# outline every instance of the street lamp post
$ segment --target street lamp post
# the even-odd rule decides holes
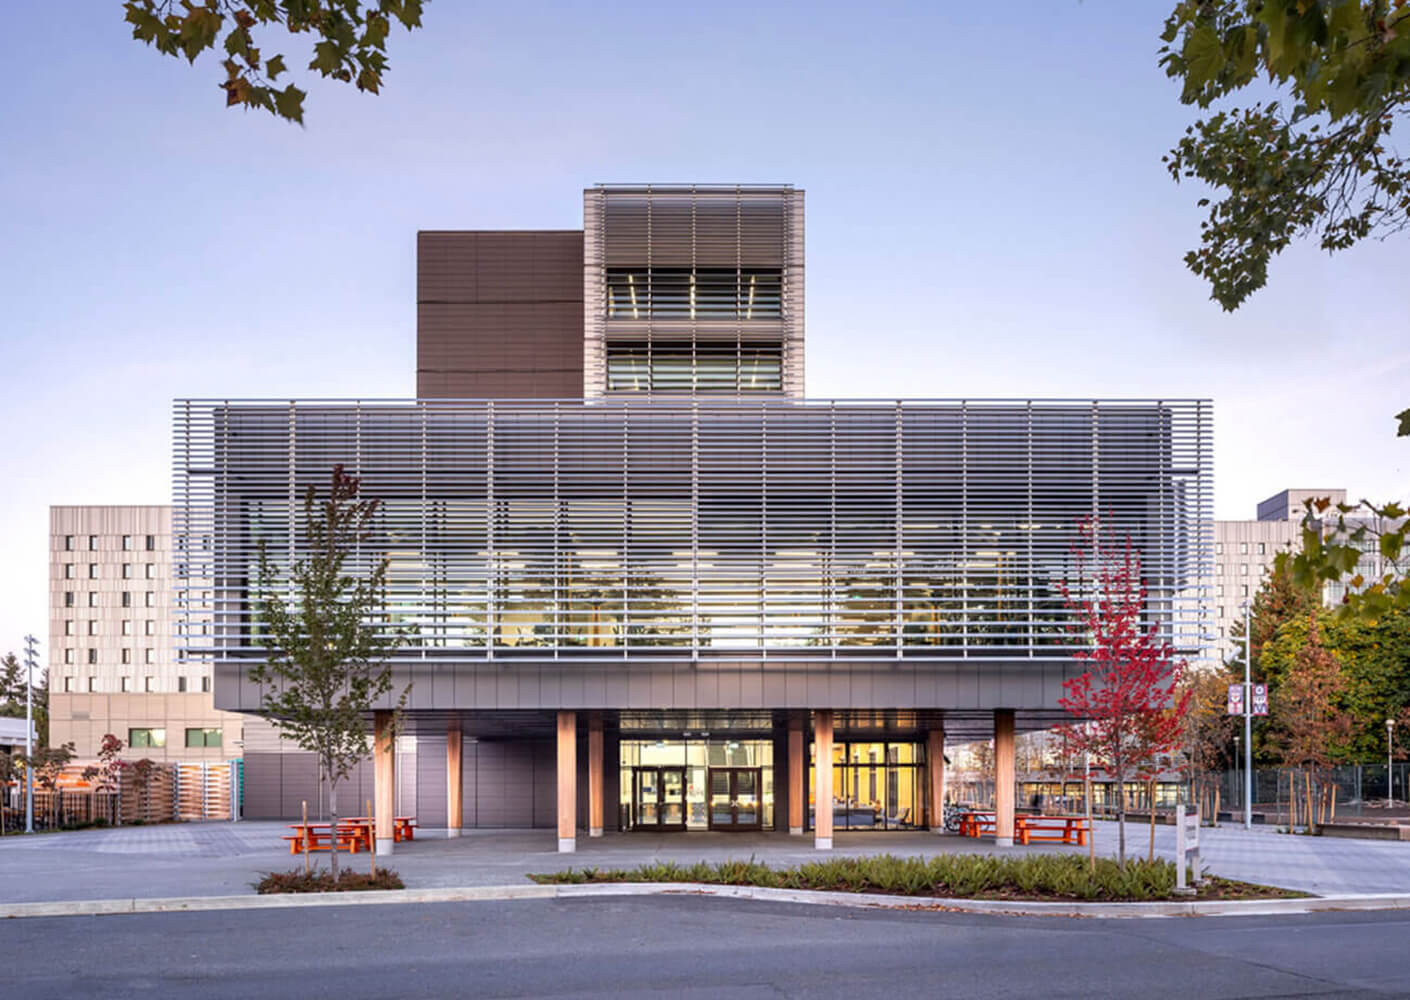
[[[1394,804],[1393,783],[1393,736],[1395,720],[1391,718],[1386,718],[1386,725],[1388,741],[1387,760],[1387,780],[1388,806],[1393,808]]]
[[[1251,723],[1251,600],[1245,599],[1242,604],[1244,612],[1245,642],[1243,703],[1244,715],[1244,731],[1243,735],[1244,749],[1244,829],[1251,830],[1252,823],[1251,805],[1252,797]]]
[[[1235,745],[1235,752],[1234,765],[1236,781],[1236,788],[1241,788],[1241,763],[1239,755],[1241,738],[1239,734],[1236,733],[1233,738]]]
[[[37,664],[35,648],[37,641],[32,635],[27,635],[25,639],[26,693],[26,763],[25,767],[26,781],[26,792],[25,829],[27,834],[33,834],[33,800],[34,796],[33,769],[34,736],[32,695],[33,691],[33,674]]]

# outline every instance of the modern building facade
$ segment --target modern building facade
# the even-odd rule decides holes
[[[55,745],[73,741],[78,758],[92,760],[109,732],[130,745],[130,754],[158,760],[216,760],[239,755],[244,716],[214,709],[210,664],[180,659],[175,641],[177,612],[171,575],[171,508],[167,506],[55,506],[50,508],[50,739]],[[193,615],[190,627],[198,634],[207,622]]]
[[[375,765],[355,780],[372,788],[379,820],[413,805],[423,827],[556,826],[562,850],[583,830],[809,829],[825,848],[834,830],[938,828],[946,741],[995,737],[1000,841],[1012,835],[1013,733],[1059,722],[1062,682],[1078,672],[1061,585],[1071,581],[1079,521],[1096,516],[1133,541],[1143,560],[1150,618],[1183,650],[1197,652],[1208,625],[1200,583],[1210,574],[1210,405],[1204,401],[807,400],[803,392],[803,193],[788,187],[622,187],[588,189],[581,249],[578,370],[567,359],[570,247],[564,234],[421,234],[417,401],[181,400],[175,406],[177,585],[188,614],[186,653],[211,659],[219,708],[249,713],[261,698],[246,673],[263,655],[249,603],[253,561],[260,545],[278,562],[298,556],[305,542],[299,498],[342,463],[381,504],[359,565],[390,560],[389,626],[415,625],[416,639],[393,659],[398,686],[412,685],[403,738],[393,745],[379,710]],[[308,760],[246,750],[247,787],[278,781],[269,814],[289,814],[317,781]],[[522,399],[491,390],[499,372]]]

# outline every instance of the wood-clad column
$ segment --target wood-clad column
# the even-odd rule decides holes
[[[595,714],[589,718],[588,731],[589,837],[597,838],[603,836],[604,798],[604,770],[603,725],[601,715]]]
[[[994,713],[995,741],[995,844],[1002,847],[1012,846],[1014,833],[1015,777],[1014,713],[1012,709],[997,709]]]
[[[927,740],[927,753],[929,830],[934,833],[944,833],[943,814],[946,776],[944,751],[945,735],[943,727],[929,730]]]
[[[564,853],[574,852],[576,845],[577,794],[576,787],[576,712],[560,710],[557,714],[557,813],[558,851]]]
[[[459,718],[450,721],[447,732],[447,838],[458,838],[461,833],[463,810],[463,790],[462,735]]]
[[[393,712],[388,711],[374,711],[374,807],[375,851],[378,856],[393,854],[394,836],[394,823],[396,796],[395,775],[396,771],[395,740],[392,729]]]
[[[833,769],[832,765],[833,749],[833,713],[829,710],[814,711],[814,809],[815,849],[830,850],[833,845]]]
[[[790,722],[788,737],[788,800],[789,834],[800,835],[804,832],[804,813],[807,791],[805,744],[801,718]]]

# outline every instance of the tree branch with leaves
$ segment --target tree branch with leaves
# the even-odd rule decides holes
[[[312,58],[306,67],[329,79],[353,84],[361,92],[379,93],[387,67],[386,42],[394,23],[410,31],[420,26],[425,0],[179,0],[124,0],[123,9],[134,38],[152,46],[159,52],[193,62],[206,51],[223,49],[225,80],[220,84],[227,105],[263,109],[285,119],[302,124],[305,92],[292,82],[281,85],[277,80],[288,71],[284,54],[264,55],[255,34],[272,29],[296,36],[307,34],[313,37]]]
[[[1189,270],[1210,282],[1212,299],[1231,312],[1266,284],[1269,261],[1293,241],[1315,233],[1323,250],[1343,250],[1368,237],[1395,234],[1410,225],[1410,166],[1391,142],[1392,127],[1410,116],[1410,9],[1405,0],[1181,0],[1167,19],[1162,35],[1161,64],[1182,86],[1180,102],[1206,109],[1253,86],[1274,91],[1278,99],[1217,111],[1192,125],[1164,160],[1173,179],[1199,181],[1215,191],[1198,202],[1210,211],[1201,226],[1201,245],[1184,256]]]

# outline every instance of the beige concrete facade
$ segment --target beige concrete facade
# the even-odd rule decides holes
[[[110,732],[132,746],[126,755],[162,760],[213,760],[240,755],[243,729],[242,716],[214,709],[210,667],[178,660],[172,572],[171,507],[152,506],[55,506],[50,508],[50,605],[49,672],[51,696],[51,742],[73,742],[79,758],[94,758],[104,735]]]

